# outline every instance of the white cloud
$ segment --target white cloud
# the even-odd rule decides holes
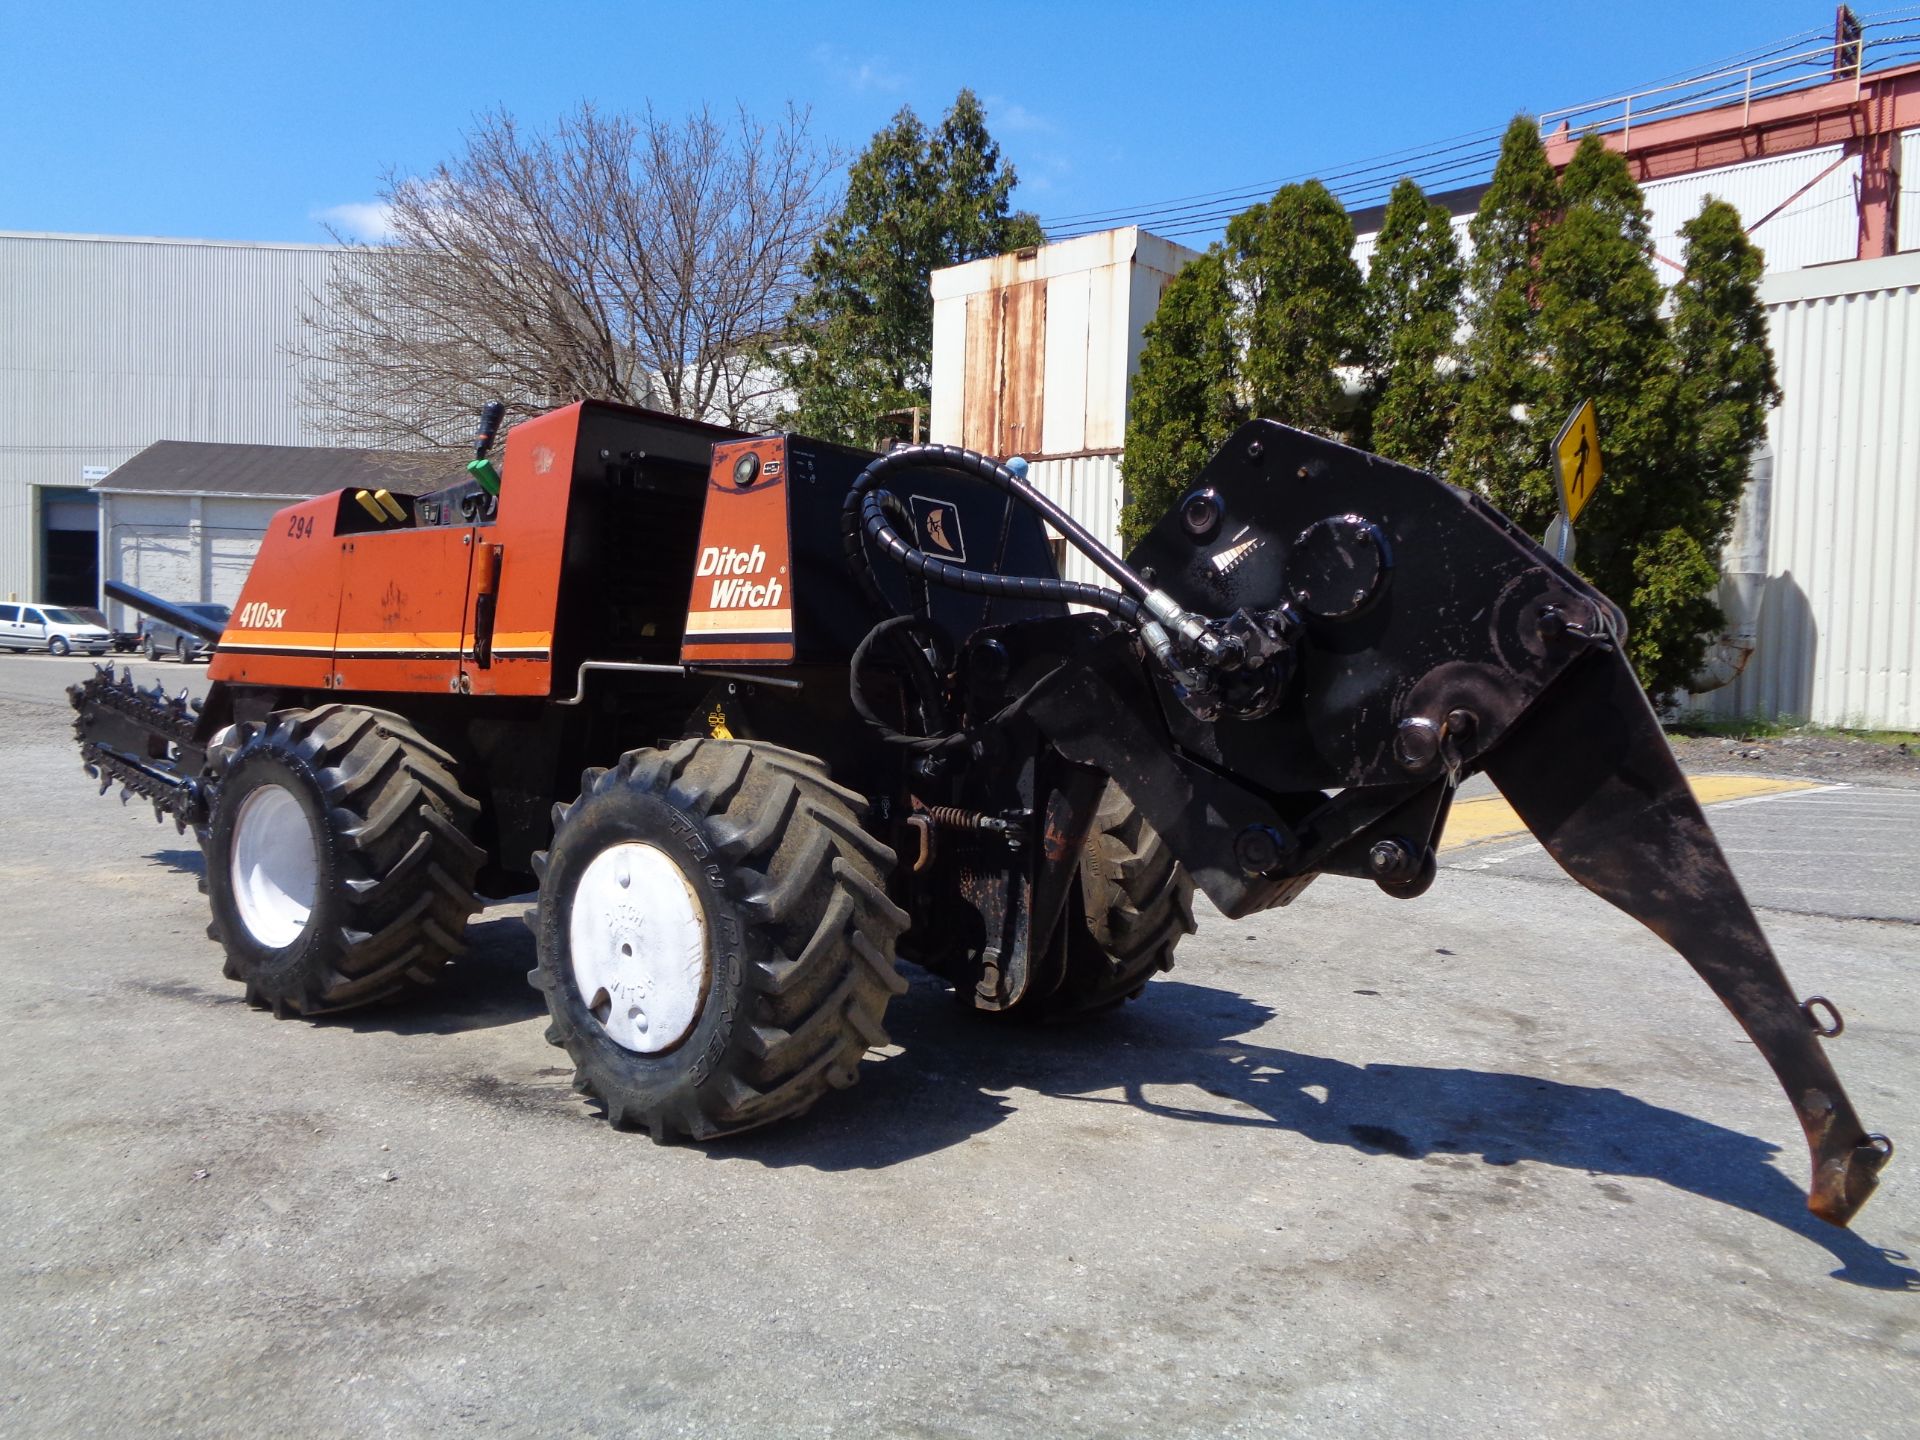
[[[365,243],[388,243],[397,238],[391,208],[383,202],[349,202],[314,211],[310,218],[324,224],[344,238]]]
[[[857,57],[841,47],[821,42],[812,49],[812,59],[840,84],[857,92],[895,93],[906,87],[906,75],[882,56]]]
[[[1056,132],[1058,127],[1052,120],[1016,102],[997,96],[988,96],[985,102],[989,129],[994,132],[1007,133],[1048,134]]]

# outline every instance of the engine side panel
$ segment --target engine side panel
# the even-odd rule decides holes
[[[384,692],[449,691],[457,684],[464,644],[468,577],[472,562],[474,527],[397,529],[356,534],[342,540],[338,630],[334,649],[334,688]]]
[[[329,686],[339,610],[342,541],[335,537],[341,494],[337,492],[289,506],[274,515],[207,671],[210,680],[237,684],[318,690]]]
[[[585,659],[673,660],[678,654],[710,448],[738,432],[628,407],[586,402],[522,422],[503,439],[497,502],[468,483],[419,500],[398,497],[399,515],[363,509],[350,491],[318,497],[281,511],[260,550],[209,672],[212,680],[285,689],[539,697],[571,693],[578,664]]]
[[[545,696],[553,687],[552,651],[578,437],[586,404],[577,404],[516,425],[505,437],[499,498],[494,523],[475,527],[472,544],[500,546],[497,568],[477,565],[468,573],[473,589],[465,598],[461,685],[475,694]],[[476,663],[473,624],[480,612],[480,590],[490,579],[496,588],[488,664]]]

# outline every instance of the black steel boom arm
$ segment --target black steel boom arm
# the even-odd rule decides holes
[[[1480,500],[1420,472],[1269,422],[1252,422],[1235,435],[1128,561],[1139,575],[1198,617],[1284,615],[1289,671],[1284,686],[1259,714],[1236,718],[1195,702],[1190,669],[1171,676],[1135,627],[1093,614],[1017,624],[993,633],[1015,659],[1010,684],[1021,690],[1049,673],[1028,714],[1065,758],[1107,771],[1162,834],[1214,904],[1231,917],[1288,901],[1322,872],[1370,876],[1397,895],[1425,890],[1455,785],[1485,769],[1543,845],[1575,879],[1654,931],[1683,955],[1739,1020],[1779,1078],[1804,1127],[1814,1164],[1809,1209],[1844,1226],[1872,1191],[1892,1144],[1864,1130],[1820,1045],[1821,1016],[1793,993],[1676,762],[1620,647],[1624,627],[1616,607]]]

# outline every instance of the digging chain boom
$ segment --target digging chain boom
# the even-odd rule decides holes
[[[184,763],[200,755],[197,737],[200,705],[185,692],[169,697],[158,682],[144,689],[135,685],[126,667],[116,679],[111,664],[102,664],[85,682],[69,687],[68,694],[76,713],[74,728],[86,774],[98,781],[102,795],[115,783],[121,784],[123,803],[136,794],[153,805],[156,822],[171,814],[178,830],[204,823],[212,802],[207,780],[184,772]]]

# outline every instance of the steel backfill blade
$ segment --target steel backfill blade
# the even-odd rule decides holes
[[[1569,669],[1539,700],[1488,759],[1487,771],[1543,846],[1574,879],[1647,926],[1684,956],[1738,1019],[1778,1077],[1800,1118],[1813,1158],[1808,1208],[1822,1219],[1844,1227],[1870,1195],[1892,1144],[1864,1130],[1817,1038],[1813,1021],[1796,998],[1676,761],[1647,699],[1623,654],[1596,651]]]

